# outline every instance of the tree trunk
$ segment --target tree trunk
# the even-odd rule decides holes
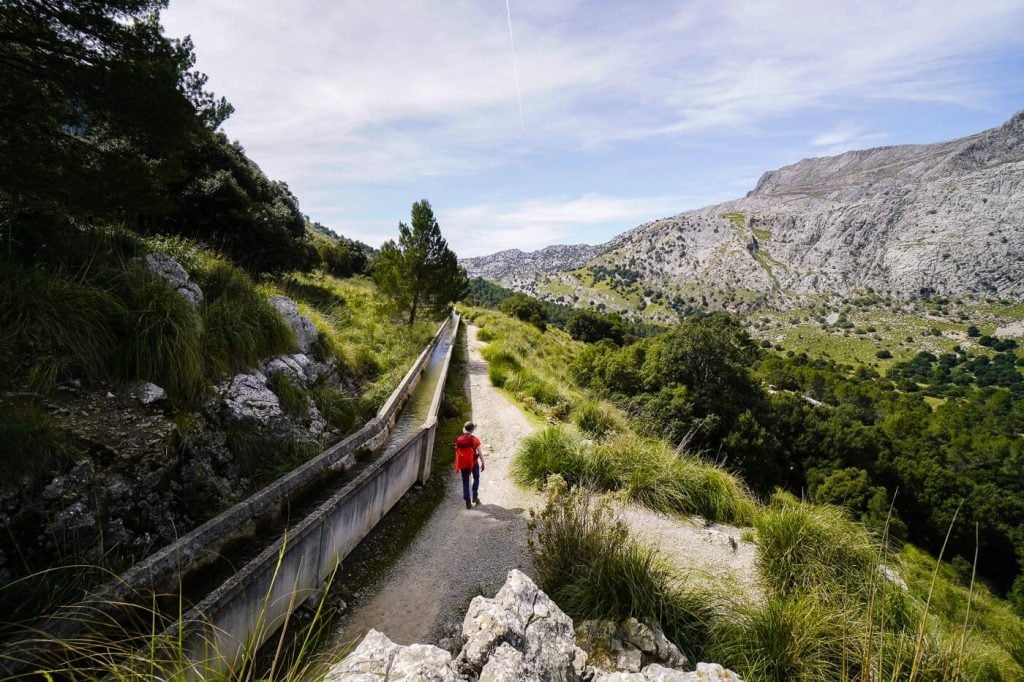
[[[408,323],[409,327],[413,325],[415,321],[418,305],[419,294],[417,292],[413,297],[411,308],[410,317]]]

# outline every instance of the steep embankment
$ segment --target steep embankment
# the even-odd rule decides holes
[[[1024,115],[1022,111],[1001,127],[956,140],[930,145],[906,145],[847,152],[838,156],[809,159],[766,173],[746,197],[644,224],[597,248],[598,255],[585,262],[539,268],[535,254],[506,253],[464,261],[471,275],[491,277],[504,284],[557,301],[603,304],[612,309],[641,310],[655,319],[663,309],[685,305],[724,307],[791,304],[801,296],[828,293],[846,294],[867,288],[899,298],[936,294],[1024,297]]]

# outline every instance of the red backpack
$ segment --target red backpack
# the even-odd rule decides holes
[[[456,468],[460,470],[466,469],[470,469],[474,466],[476,459],[476,450],[479,446],[480,442],[476,437],[471,434],[465,433],[456,438],[455,442],[456,458]]]

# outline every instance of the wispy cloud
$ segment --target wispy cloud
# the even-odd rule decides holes
[[[440,213],[439,220],[452,246],[460,256],[474,256],[510,248],[532,250],[556,243],[597,243],[607,231],[595,229],[614,224],[620,232],[638,223],[678,212],[679,197],[638,197],[626,198],[587,194],[571,198],[527,201],[509,209],[485,204],[468,206]]]
[[[409,186],[409,196],[400,206],[380,206],[380,212],[400,219],[426,182],[443,178],[451,186],[476,183],[485,176],[500,184],[513,175],[520,179],[517,195],[461,196],[453,204],[519,201],[520,209],[504,211],[505,233],[466,244],[516,244],[527,236],[535,245],[564,230],[569,218],[530,220],[515,215],[561,188],[531,186],[530,179],[551,158],[580,176],[612,180],[615,169],[590,168],[596,155],[643,145],[697,146],[716,133],[761,140],[813,111],[820,119],[799,133],[799,153],[833,151],[883,141],[876,124],[858,125],[849,110],[884,103],[938,103],[975,108],[1006,91],[1007,78],[988,69],[991,60],[1024,52],[1024,5],[1018,0],[985,0],[937,5],[931,0],[868,0],[856,3],[823,3],[812,0],[700,0],[654,3],[511,0],[525,133],[522,127],[509,44],[506,8],[502,3],[452,2],[448,0],[308,0],[299,4],[266,0],[173,0],[163,19],[171,35],[193,34],[201,68],[210,75],[210,86],[237,106],[226,128],[272,176],[288,182],[305,206],[342,206],[351,199],[354,185]],[[600,188],[574,187],[573,193],[625,194],[610,181]],[[596,205],[596,194],[588,203],[554,202],[574,212]],[[471,212],[453,213],[453,222],[469,220]],[[636,194],[661,193],[662,185]]]
[[[811,145],[820,149],[824,155],[833,155],[854,149],[861,149],[882,144],[886,138],[885,133],[871,132],[867,131],[864,127],[848,120],[826,131],[821,132],[813,136],[811,140]]]

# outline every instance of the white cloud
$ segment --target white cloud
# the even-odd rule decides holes
[[[504,3],[439,0],[308,0],[291,4],[271,0],[173,0],[163,19],[170,35],[193,34],[200,68],[210,75],[210,87],[237,106],[226,126],[270,176],[287,181],[305,207],[342,205],[350,183],[409,183],[419,178],[466,178],[556,151],[575,165],[585,164],[589,150],[646,139],[691,143],[715,131],[764,136],[785,116],[883,100],[981,105],[1003,83],[978,77],[986,60],[999,51],[1021,50],[1024,6],[1019,0],[985,0],[937,5],[933,0],[868,0],[860,2],[701,0],[665,4],[532,0],[511,0],[526,132],[520,130]],[[855,127],[818,132],[815,145],[825,154],[882,139]],[[525,237],[537,245],[567,229],[565,219],[516,223],[523,232],[496,235],[494,239],[512,244]],[[566,201],[573,211],[588,208]]]
[[[848,121],[840,124],[829,130],[817,134],[811,140],[811,146],[821,148],[821,153],[827,155],[833,155],[854,149],[862,149],[881,145],[886,138],[885,133],[869,132],[859,125]]]
[[[439,221],[451,246],[460,256],[469,257],[511,248],[518,248],[527,251],[558,243],[601,243],[611,233],[621,232],[641,222],[678,212],[679,197],[640,197],[626,198],[586,194],[571,198],[528,201],[512,208],[503,209],[493,205],[475,205],[439,212]]]

